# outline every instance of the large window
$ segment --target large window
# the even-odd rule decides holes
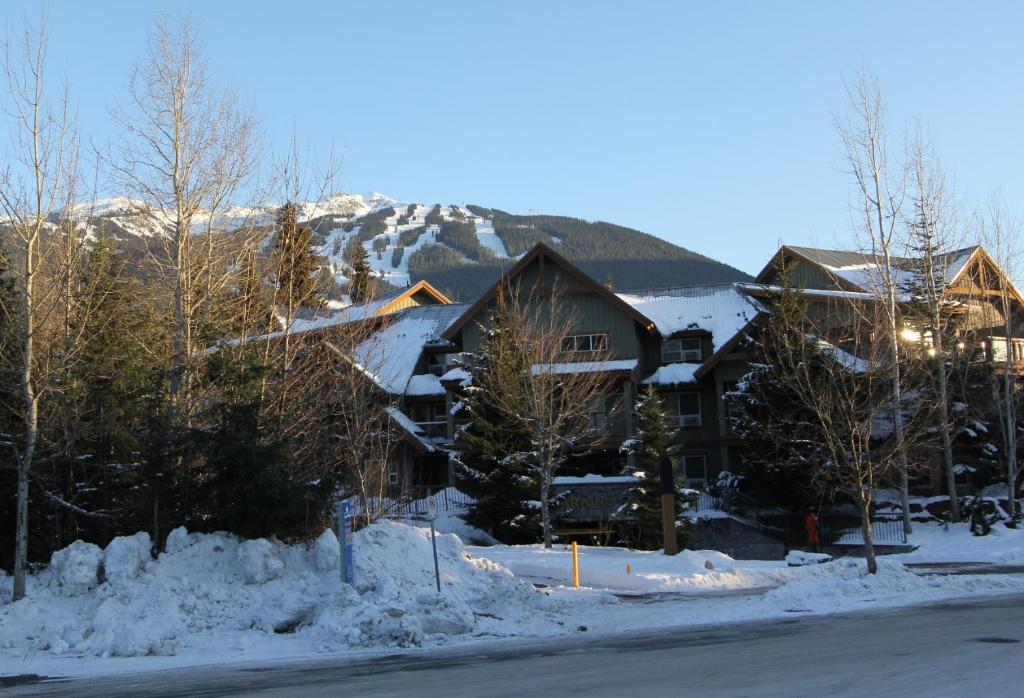
[[[580,353],[606,351],[608,347],[608,337],[606,333],[591,333],[587,334],[569,335],[562,338],[562,352]]]
[[[447,433],[447,419],[446,406],[444,402],[431,402],[427,403],[415,403],[410,406],[410,419],[421,427],[428,437],[444,437]]]
[[[670,412],[669,417],[675,420],[676,425],[682,427],[700,427],[702,423],[701,402],[699,392],[685,392],[666,397],[666,404]]]
[[[702,489],[706,486],[707,480],[707,469],[705,456],[701,455],[684,455],[679,457],[679,469],[683,477],[686,487],[694,489]]]
[[[428,353],[427,358],[428,370],[432,375],[441,376],[449,371],[454,365],[453,361],[456,355],[447,353]]]
[[[662,342],[662,363],[695,362],[701,362],[703,359],[702,355],[701,342],[700,338],[676,338],[672,339],[667,339]]]
[[[726,381],[722,383],[722,405],[724,424],[726,431],[731,433],[731,422],[732,412],[730,408],[730,401],[727,397],[728,394],[736,391],[738,387],[738,381]]]
[[[596,398],[590,409],[590,414],[592,426],[599,434],[617,434],[624,431],[623,412],[622,408],[623,404],[621,394],[602,395]]]

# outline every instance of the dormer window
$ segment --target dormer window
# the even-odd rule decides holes
[[[427,358],[428,372],[437,376],[441,376],[454,367],[454,361],[455,355],[447,353],[428,353]]]
[[[693,338],[679,338],[667,339],[662,342],[662,363],[676,363],[683,362],[698,363],[703,360],[700,338],[691,337]]]
[[[569,335],[562,338],[562,351],[568,353],[582,353],[606,351],[608,346],[608,337],[606,333],[592,333],[588,334]]]

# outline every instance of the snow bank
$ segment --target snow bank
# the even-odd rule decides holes
[[[30,577],[27,599],[0,606],[0,650],[83,656],[222,655],[229,650],[244,656],[249,647],[290,642],[293,651],[331,652],[353,647],[409,646],[455,634],[482,632],[493,635],[512,635],[524,628],[554,625],[558,603],[494,562],[469,556],[456,535],[436,536],[443,591],[436,594],[429,531],[400,523],[381,522],[355,533],[355,589],[339,582],[339,545],[332,531],[327,531],[308,547],[263,540],[242,541],[228,534],[191,534],[180,528],[170,535],[165,552],[152,561],[147,534],[114,539],[105,550],[80,541],[55,553],[50,567]],[[0,574],[0,590],[10,586]]]
[[[901,562],[915,563],[980,562],[998,564],[1024,564],[1024,528],[1010,529],[1000,522],[993,525],[989,534],[984,536],[973,536],[968,522],[945,525],[933,522],[915,522],[908,542],[917,548],[913,552],[891,556]]]
[[[144,532],[139,532],[133,536],[117,537],[110,542],[104,552],[103,567],[106,580],[113,585],[124,585],[135,579],[151,559],[151,540],[149,534]]]
[[[54,552],[51,558],[52,582],[64,595],[73,595],[86,592],[98,586],[101,565],[104,555],[104,551],[95,545],[77,540],[68,547]]]

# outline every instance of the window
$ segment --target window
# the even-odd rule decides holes
[[[389,463],[388,470],[388,485],[395,485],[399,484],[399,468],[397,463]]]
[[[562,352],[576,352],[576,353],[605,351],[608,347],[608,338],[606,333],[594,333],[590,334],[569,335],[562,338]]]
[[[674,399],[671,398],[666,401],[670,409],[675,406],[674,414],[668,416],[675,417],[677,426],[686,427],[700,427],[702,423],[701,405],[700,394],[695,392],[678,393]]]
[[[703,360],[700,338],[690,337],[692,338],[675,338],[662,341],[662,359],[663,363],[693,362],[699,362]]]
[[[725,430],[731,432],[731,424],[730,420],[732,415],[730,408],[730,400],[726,397],[728,393],[731,393],[736,391],[738,387],[738,381],[724,381],[722,384],[722,406]]]
[[[591,426],[600,433],[615,433],[624,430],[624,424],[620,424],[622,413],[622,396],[618,394],[598,396],[590,410]]]
[[[410,417],[423,431],[428,438],[442,438],[447,436],[447,416],[445,402],[432,402],[430,403],[413,403],[410,408]]]
[[[434,375],[441,376],[446,373],[454,367],[454,361],[458,355],[450,353],[427,353],[427,360],[428,372]]]
[[[701,455],[685,455],[679,457],[679,470],[681,471],[686,487],[694,489],[702,489],[706,486],[707,478],[707,469],[705,456]]]
[[[432,402],[428,403],[415,403],[410,406],[410,418],[415,422],[420,424],[446,421],[447,417],[445,409],[445,403],[441,402]]]

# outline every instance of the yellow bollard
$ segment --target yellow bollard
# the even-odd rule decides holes
[[[580,588],[579,574],[578,551],[577,543],[574,541],[572,545],[573,579],[573,584],[574,588]]]
[[[631,574],[632,572],[632,568],[631,564],[627,563],[626,566],[626,572],[627,574]]]

